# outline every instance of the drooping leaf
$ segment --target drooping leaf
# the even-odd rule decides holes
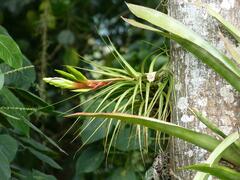
[[[76,164],[76,172],[77,174],[86,173],[92,172],[99,168],[99,167],[102,163],[104,159],[104,155],[103,151],[100,150],[93,146],[90,146],[90,147],[84,150],[78,158]]]
[[[137,124],[145,126],[149,128],[157,130],[168,134],[177,137],[186,141],[194,144],[209,151],[213,151],[220,143],[220,141],[211,136],[188,129],[174,124],[156,119],[148,117],[132,115],[120,113],[86,113],[82,112],[84,113],[77,113],[66,116],[67,117],[72,117],[87,116],[101,118],[107,118],[112,119],[110,118],[121,120],[121,121],[133,124]],[[223,152],[223,158],[233,163],[233,164],[240,165],[240,156],[234,150],[234,149],[229,147],[228,149]]]
[[[18,46],[12,38],[6,35],[0,34],[0,59],[2,59],[5,63],[14,68],[20,68],[22,65],[22,54]]]
[[[52,167],[58,169],[62,169],[62,167],[51,158],[48,156],[38,151],[37,151],[34,149],[30,147],[28,147],[28,150],[36,157],[43,162],[46,163]]]
[[[31,146],[33,148],[39,150],[37,151],[51,152],[52,154],[53,150],[49,148],[45,145],[38,142],[31,138],[29,138],[21,137],[20,139],[21,141],[29,146]]]
[[[9,163],[7,156],[5,156],[5,155],[1,150],[0,153],[0,175],[2,176],[0,176],[2,180],[9,180],[11,176],[10,164]]]
[[[240,83],[238,83],[240,80],[240,68],[232,60],[228,58],[223,54],[211,45],[197,34],[185,26],[183,24],[167,15],[153,9],[137,5],[131,4],[127,4],[131,12],[138,17],[145,20],[154,25],[168,32],[162,31],[147,25],[137,22],[133,20],[126,21],[134,26],[160,33],[162,35],[172,39],[177,42],[213,69],[224,78],[235,88],[240,92]]]
[[[234,170],[224,166],[214,165],[211,166],[210,164],[203,163],[201,164],[197,164],[185,167],[182,169],[188,169],[195,170],[207,173],[209,173],[209,174],[219,178],[219,179],[226,180],[239,180],[240,178],[240,173]]]
[[[41,135],[51,144],[59,150],[64,153],[67,154],[64,150],[59,147],[54,141],[45,134],[37,127],[29,121],[27,119],[23,119],[25,124],[26,124],[32,129]]]
[[[0,135],[0,150],[7,158],[10,163],[15,157],[18,147],[17,141],[10,136],[8,135]]]

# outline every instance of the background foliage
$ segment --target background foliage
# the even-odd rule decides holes
[[[127,128],[119,135],[121,140],[116,144],[114,154],[110,153],[107,166],[103,149],[103,141],[104,135],[100,132],[93,137],[79,153],[75,153],[97,124],[93,124],[76,141],[70,143],[74,137],[74,134],[69,133],[59,142],[58,141],[71,125],[73,123],[62,118],[61,113],[65,112],[84,101],[84,97],[75,96],[70,101],[66,99],[75,94],[60,91],[42,83],[42,78],[48,76],[55,76],[54,69],[62,69],[62,65],[68,65],[86,67],[87,65],[80,62],[76,52],[87,58],[109,66],[119,67],[105,43],[101,40],[101,36],[108,36],[127,61],[136,69],[140,69],[140,62],[158,47],[166,48],[165,39],[148,32],[127,28],[127,25],[119,17],[128,13],[123,0],[45,0],[41,1],[35,0],[9,0],[0,2],[0,24],[5,28],[0,28],[0,37],[5,38],[10,36],[16,41],[22,52],[18,52],[14,58],[20,60],[15,62],[22,62],[22,67],[18,64],[11,64],[10,58],[1,57],[2,61],[0,65],[0,82],[2,86],[0,92],[0,110],[1,114],[0,141],[0,156],[1,162],[5,162],[5,167],[0,166],[0,174],[5,174],[7,179],[10,174],[17,179],[35,179],[39,176],[43,179],[136,179],[143,177],[146,169],[150,166],[154,154],[154,150],[146,157],[144,166],[139,152],[134,144],[127,148],[125,140],[130,132]],[[166,2],[157,0],[132,0],[131,2],[155,8],[162,11],[166,11]],[[58,143],[60,147],[66,151],[68,155],[59,151],[48,137]],[[88,72],[87,76],[93,78],[99,78]],[[78,107],[76,110],[81,111]]]

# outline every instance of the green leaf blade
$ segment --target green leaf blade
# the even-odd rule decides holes
[[[142,116],[131,115],[127,114],[119,113],[76,113],[66,116],[67,117],[74,117],[85,116],[96,117],[112,119],[117,119],[127,123],[136,124],[142,125],[152,129],[154,129],[168,134],[179,138],[194,144],[209,151],[213,151],[220,143],[220,141],[208,135],[193,131],[174,124],[156,119]],[[223,154],[223,158],[224,158],[233,163],[233,164],[240,165],[240,158],[238,154],[231,148],[228,148]]]
[[[20,68],[22,65],[22,54],[18,46],[12,38],[6,35],[0,34],[0,59],[1,59],[7,64],[14,68]]]

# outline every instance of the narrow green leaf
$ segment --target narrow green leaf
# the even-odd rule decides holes
[[[54,70],[61,75],[65,78],[66,78],[70,80],[77,81],[78,79],[73,75],[64,71],[60,70],[56,70],[58,69]]]
[[[131,12],[138,17],[147,21],[152,24],[161,28],[171,34],[167,34],[159,29],[157,32],[164,36],[169,37],[177,42],[205,63],[216,71],[220,75],[224,78],[234,87],[240,92],[240,83],[238,83],[240,80],[240,68],[230,59],[220,52],[197,34],[178,21],[172,18],[167,15],[153,9],[148,8],[132,4],[127,4]],[[137,23],[137,27],[141,26],[145,29],[153,30],[155,33],[157,29],[148,27],[140,23]]]
[[[127,62],[123,57],[116,49],[112,42],[111,43],[110,38],[109,40],[111,45],[111,46],[116,54],[117,54],[117,56],[119,59],[124,65],[126,69],[130,74],[131,75],[135,78],[139,77],[138,76],[138,73],[133,69],[129,63],[127,63]]]
[[[53,153],[54,151],[49,148],[45,145],[34,140],[35,139],[29,138],[25,138],[23,137],[19,139],[25,144],[32,147],[33,148],[37,149],[39,151],[43,151]]]
[[[213,151],[220,143],[220,141],[208,135],[193,131],[171,123],[152,118],[142,116],[138,116],[126,114],[118,113],[76,113],[66,116],[67,117],[71,117],[88,116],[92,117],[111,118],[121,120],[121,121],[129,123],[142,125],[168,134],[179,138],[194,144],[209,151]],[[223,152],[223,158],[233,163],[233,164],[240,165],[240,157],[232,148],[228,148],[227,150]]]
[[[70,66],[66,66],[68,72],[72,74],[74,76],[75,76],[76,79],[81,82],[84,81],[88,80],[87,79],[81,72]]]
[[[50,138],[46,135],[38,128],[33,124],[31,122],[24,118],[24,123],[25,123],[32,129],[41,135],[46,139],[47,139],[50,144],[51,144],[59,150],[64,153],[67,154],[64,150],[63,150]]]
[[[228,136],[220,130],[213,122],[206,117],[202,115],[203,114],[199,112],[195,109],[190,109],[190,110],[193,114],[194,115],[198,118],[197,119],[207,126],[210,130],[218,135],[223,138],[225,138]]]
[[[223,152],[232,144],[239,139],[239,132],[236,132],[232,134],[225,138],[215,149],[210,155],[207,161],[207,163],[208,163],[212,166],[214,164],[218,163],[218,162],[220,159]]]
[[[229,52],[234,60],[239,64],[240,64],[240,52],[238,52],[235,46],[227,39],[221,34],[220,35],[220,36],[223,41],[226,48]]]
[[[221,15],[208,5],[205,5],[206,8],[209,14],[215,18],[230,32],[236,39],[240,44],[240,31],[234,26],[229,22],[224,19]]]
[[[217,165],[213,165],[207,164],[201,163],[203,164],[197,164],[185,167],[182,169],[188,169],[200,171],[206,173],[208,173],[223,180],[239,180],[240,178],[240,173],[234,170],[227,167]]]
[[[222,157],[222,153],[232,144],[239,139],[239,134],[240,133],[236,132],[230,135],[221,142],[214,150],[210,155],[206,162],[208,164],[209,164],[211,168],[213,165],[217,165],[217,164],[221,158]],[[207,179],[208,175],[208,174],[202,172],[198,172],[194,178],[194,180],[203,180]]]

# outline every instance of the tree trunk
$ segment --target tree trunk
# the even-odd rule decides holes
[[[174,42],[171,42],[171,56],[174,63],[175,84],[176,94],[176,100],[174,109],[173,122],[185,127],[198,131],[210,133],[206,127],[187,111],[188,107],[196,108],[203,113],[220,127],[222,131],[228,134],[232,132],[236,129],[239,120],[240,104],[240,98],[230,85],[218,75],[191,54]],[[193,0],[190,2],[186,2],[189,0],[169,0],[169,12],[171,16],[177,19],[193,30],[201,35],[205,39],[224,53],[226,53],[223,42],[220,40],[219,29],[223,29],[219,25],[216,20],[211,17],[205,10],[193,4],[198,0]],[[177,168],[206,160],[208,156],[208,153],[202,149],[178,139],[174,139],[172,144],[171,157],[172,173],[176,177],[180,177],[185,180],[193,179],[195,172],[177,170]],[[240,1],[236,0],[204,0],[204,3],[209,3],[217,10],[219,10],[221,15],[239,28],[240,24]]]

